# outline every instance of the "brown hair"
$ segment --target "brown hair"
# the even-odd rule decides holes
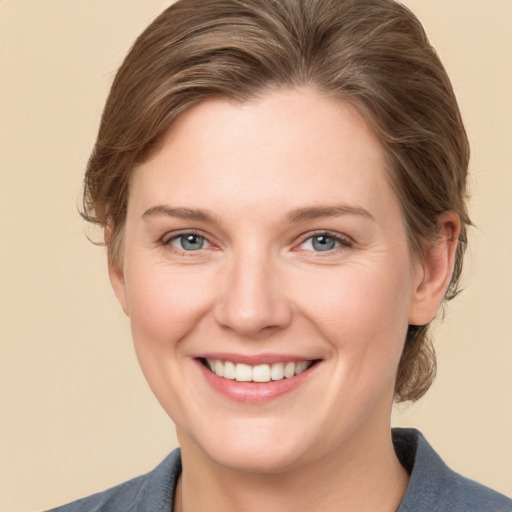
[[[391,0],[181,0],[167,9],[139,36],[117,73],[104,109],[98,137],[86,171],[83,215],[88,220],[109,227],[108,253],[111,260],[120,258],[130,179],[134,166],[143,162],[154,152],[174,120],[193,104],[215,95],[242,102],[269,89],[307,86],[355,105],[374,129],[388,156],[391,181],[402,205],[412,253],[421,256],[430,241],[435,239],[439,214],[450,210],[458,213],[462,224],[453,276],[445,299],[456,295],[466,243],[466,229],[470,222],[465,204],[469,145],[455,97],[448,77],[417,18],[405,6]],[[417,400],[428,390],[435,376],[435,355],[428,334],[428,326],[410,326],[397,374],[395,396],[396,401]]]

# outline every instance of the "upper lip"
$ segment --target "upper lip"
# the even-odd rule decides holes
[[[235,353],[215,352],[209,352],[207,353],[202,353],[196,356],[197,359],[204,359],[228,361],[238,364],[246,364],[252,366],[263,364],[272,364],[282,362],[314,361],[321,358],[292,354],[284,354],[266,353],[251,355]]]

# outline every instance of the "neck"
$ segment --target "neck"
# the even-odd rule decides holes
[[[220,466],[206,456],[199,447],[191,442],[182,443],[183,471],[175,500],[175,512],[187,512],[195,510],[207,510],[211,512],[254,512],[262,510],[269,512],[304,512],[313,510],[355,512],[370,510],[377,512],[395,512],[406,490],[409,476],[395,456],[389,426],[378,437],[374,435],[372,439],[364,439],[364,433],[358,433],[354,439],[323,457],[281,473],[263,474],[247,473]]]

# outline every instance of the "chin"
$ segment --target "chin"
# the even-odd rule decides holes
[[[244,427],[244,424],[232,425],[221,430],[217,435],[212,428],[200,438],[196,437],[193,442],[205,456],[215,463],[223,467],[234,471],[247,473],[276,474],[285,472],[301,464],[304,460],[304,445],[298,432],[291,432],[289,427],[283,430],[275,428],[263,428],[253,425]],[[182,441],[188,442],[184,439],[180,439],[183,448],[187,447]]]
[[[262,449],[256,444],[251,447],[232,445],[223,449],[216,448],[207,454],[216,463],[224,467],[240,473],[263,474],[279,474],[284,473],[300,465],[300,457],[296,451],[284,451],[275,447],[268,449]]]

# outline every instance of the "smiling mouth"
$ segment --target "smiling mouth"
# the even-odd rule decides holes
[[[320,360],[279,362],[271,364],[261,364],[252,366],[247,364],[237,363],[215,359],[201,358],[201,362],[206,368],[219,377],[230,380],[235,380],[239,382],[248,382],[263,383],[273,381],[278,381],[291,378],[305,372]]]

